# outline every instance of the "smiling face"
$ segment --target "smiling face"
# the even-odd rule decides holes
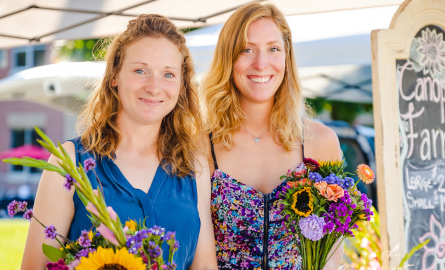
[[[159,38],[145,37],[126,47],[121,69],[113,82],[113,86],[117,86],[118,90],[118,95],[122,108],[119,114],[120,118],[146,124],[161,123],[162,119],[174,109],[179,97],[181,86],[181,70],[182,56],[177,46],[165,38]]]
[[[267,102],[273,103],[275,93],[283,81],[285,70],[285,47],[281,32],[275,23],[270,19],[265,18],[254,22],[248,27],[247,34],[247,44],[244,52],[239,56],[234,65],[233,70],[233,77],[235,85],[240,94],[240,100],[242,104],[246,102],[260,103]]]

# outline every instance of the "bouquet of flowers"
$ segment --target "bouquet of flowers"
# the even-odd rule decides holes
[[[358,166],[357,173],[359,180],[355,184],[353,178],[349,177],[350,173],[344,172],[345,164],[344,160],[340,161],[330,161],[320,162],[306,157],[300,167],[288,172],[282,179],[286,179],[287,184],[277,195],[280,212],[285,218],[284,224],[295,238],[302,260],[302,268],[306,270],[317,270],[322,269],[335,251],[346,237],[354,237],[352,229],[357,228],[357,222],[369,221],[372,214],[372,201],[366,195],[361,193],[356,187],[359,181],[363,181],[367,184],[374,182],[375,175],[369,166],[362,164]],[[330,256],[328,255],[335,245],[335,248]]]
[[[176,265],[173,261],[173,256],[179,247],[175,232],[166,232],[163,228],[156,226],[150,228],[144,227],[145,219],[140,223],[130,219],[123,226],[118,216],[111,206],[107,208],[99,179],[98,178],[99,188],[94,190],[86,173],[91,169],[97,177],[94,169],[97,163],[92,158],[85,160],[83,165],[79,163],[77,167],[59,142],[57,149],[53,142],[39,129],[35,127],[38,134],[42,137],[43,141],[37,140],[41,145],[59,159],[59,166],[55,166],[45,161],[26,157],[5,159],[4,162],[16,165],[28,166],[56,172],[65,177],[64,187],[69,191],[74,187],[79,197],[90,214],[89,218],[96,230],[83,230],[79,238],[74,242],[59,234],[53,225],[46,226],[37,219],[32,209],[28,209],[26,202],[12,201],[8,206],[8,214],[11,218],[19,212],[24,212],[23,217],[29,221],[33,218],[44,227],[45,238],[57,241],[60,245],[60,249],[44,244],[42,246],[43,252],[51,262],[47,264],[47,269],[76,269],[80,270],[93,269],[123,269],[140,270],[175,269]],[[161,246],[164,241],[169,245],[169,261],[164,263]],[[62,244],[61,240],[65,241],[66,245]]]

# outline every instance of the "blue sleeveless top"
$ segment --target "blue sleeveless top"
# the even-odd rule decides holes
[[[197,205],[197,191],[195,178],[190,176],[180,178],[174,175],[170,175],[159,165],[148,193],[133,187],[123,175],[116,164],[108,157],[96,158],[96,166],[95,171],[101,182],[103,187],[106,204],[114,209],[123,224],[130,219],[141,221],[146,217],[146,226],[150,228],[155,225],[163,227],[168,231],[175,231],[180,246],[173,259],[177,265],[177,269],[188,269],[193,261],[200,229],[200,220]],[[76,193],[74,193],[75,214],[69,231],[68,238],[74,241],[79,238],[81,231],[90,229],[93,225],[87,216],[88,212]],[[90,158],[94,158],[93,154],[84,150],[80,137],[70,140],[74,143],[76,152],[76,164]],[[89,171],[88,176],[94,189],[99,186],[93,171]],[[162,247],[164,251],[164,260],[168,261],[168,245],[164,242]]]

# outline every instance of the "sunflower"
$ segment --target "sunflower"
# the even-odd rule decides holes
[[[127,248],[123,248],[114,253],[113,249],[109,248],[105,249],[106,248],[99,247],[97,252],[91,253],[87,258],[82,256],[80,263],[76,268],[76,270],[145,270],[147,266],[143,263],[142,258],[138,258],[133,255],[134,254],[128,253]]]
[[[292,203],[291,207],[294,211],[297,214],[301,216],[307,217],[312,213],[313,209],[313,199],[310,187],[306,187],[296,192],[292,195]]]

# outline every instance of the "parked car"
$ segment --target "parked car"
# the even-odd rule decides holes
[[[328,122],[322,122],[327,126],[331,128],[337,134],[344,157],[347,165],[345,170],[354,174],[358,165],[363,163],[369,165],[375,173],[376,172],[375,153],[374,141],[375,133],[374,129],[370,127],[355,125],[355,126],[343,121],[332,121]],[[358,183],[358,189],[362,192],[366,193],[369,198],[373,200],[373,205],[377,210],[377,179],[371,184],[367,185],[362,182]],[[356,176],[353,177],[357,180]]]

